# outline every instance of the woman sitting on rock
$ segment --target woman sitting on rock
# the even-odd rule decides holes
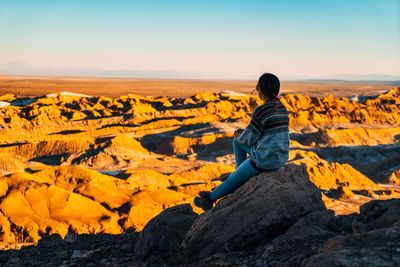
[[[276,76],[270,73],[264,73],[259,79],[256,89],[260,98],[265,101],[263,104],[255,108],[248,126],[240,134],[237,134],[233,141],[233,147],[235,158],[236,168],[235,172],[231,173],[226,180],[211,192],[200,192],[199,196],[194,199],[194,204],[205,211],[211,209],[215,201],[233,192],[253,176],[263,171],[269,171],[278,169],[284,166],[288,159],[289,149],[289,129],[288,125],[289,121],[287,111],[279,99],[280,81]]]

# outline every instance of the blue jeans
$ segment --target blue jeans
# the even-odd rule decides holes
[[[243,184],[250,178],[260,172],[254,168],[250,162],[250,159],[246,157],[250,152],[251,147],[239,143],[235,138],[233,141],[233,148],[235,157],[236,169],[233,173],[231,173],[225,181],[217,187],[210,193],[210,197],[213,202],[220,198],[232,193],[239,187]]]

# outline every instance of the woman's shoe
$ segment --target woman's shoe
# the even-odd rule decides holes
[[[196,206],[204,210],[205,211],[210,210],[213,206],[213,202],[210,197],[209,194],[211,193],[207,192],[200,192],[199,195],[194,198],[194,202],[195,206]]]

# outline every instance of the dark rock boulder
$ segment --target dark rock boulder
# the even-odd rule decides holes
[[[348,216],[342,216],[339,221],[343,222],[347,219],[352,219],[352,224],[353,234],[340,234],[333,237],[326,241],[318,253],[303,263],[309,266],[317,266],[324,265],[325,267],[336,266],[399,266],[400,260],[400,199],[392,199],[388,200],[375,200],[367,203],[360,207],[360,214]]]
[[[289,164],[282,169],[271,172],[264,172],[252,178],[239,188],[232,194],[219,202],[214,208],[199,216],[190,229],[183,244],[184,250],[188,257],[193,259],[206,257],[216,252],[222,252],[239,250],[256,247],[270,240],[283,233],[301,218],[315,211],[325,210],[320,191],[310,181],[305,166]]]
[[[360,213],[357,217],[353,224],[353,229],[355,233],[361,233],[366,232],[370,230],[376,229],[387,228],[400,221],[400,199],[391,199],[383,201],[374,200],[369,202],[360,207]]]
[[[57,234],[45,235],[40,239],[38,243],[38,247],[49,248],[57,247],[61,246],[64,242],[64,241],[60,235],[56,233]]]
[[[371,266],[379,266],[392,267],[399,266],[400,260],[400,229],[392,227],[388,228],[373,230],[369,232],[361,234],[339,235],[328,240],[322,248],[322,252],[315,255],[302,263],[308,267],[315,266],[333,267],[340,266],[356,267]]]
[[[135,246],[134,253],[135,257],[142,260],[145,260],[151,256],[156,256],[162,259],[168,259],[170,260],[176,256],[177,252],[181,250],[181,244],[188,230],[198,216],[192,209],[189,204],[183,204],[165,210],[151,220],[145,227],[140,234]]]
[[[333,237],[340,231],[340,227],[337,222],[333,212],[329,210],[322,211],[317,211],[309,214],[294,224],[283,234],[277,237],[269,244],[257,262],[259,265],[272,266],[285,263],[289,266],[297,266],[305,259],[311,255],[318,253],[319,247],[323,245],[328,239]]]
[[[335,216],[334,212],[330,210],[324,210],[320,211],[316,211],[307,215],[299,220],[293,225],[283,234],[278,236],[269,244],[265,248],[261,256],[257,260],[257,265],[262,266],[300,266],[303,261],[311,256],[320,252],[320,248],[324,245],[327,240],[338,235],[347,234],[352,233],[352,223],[355,217],[354,215],[346,216]]]

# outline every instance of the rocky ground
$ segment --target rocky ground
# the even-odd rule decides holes
[[[58,234],[43,237],[36,246],[24,247],[19,250],[0,251],[0,263],[5,266],[240,266],[397,266],[400,261],[400,198],[382,201],[372,201],[362,206],[359,214],[335,216],[333,212],[326,209],[321,199],[321,192],[310,182],[305,165],[288,164],[285,168],[275,172],[263,173],[251,179],[231,195],[223,199],[211,210],[199,215],[194,213],[190,205],[184,204],[166,209],[150,221],[139,234],[131,230],[124,234],[116,235],[99,234],[91,235],[79,235],[69,232],[63,240]]]

